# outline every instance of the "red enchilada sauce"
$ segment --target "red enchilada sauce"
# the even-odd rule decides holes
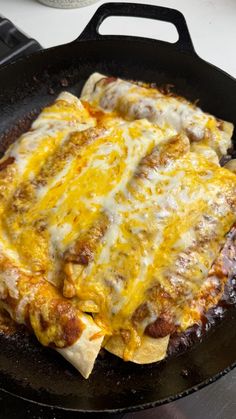
[[[168,349],[168,355],[172,355],[185,350],[194,343],[201,341],[204,336],[219,320],[223,318],[227,310],[236,306],[236,227],[234,226],[228,234],[226,240],[225,244],[221,251],[220,256],[222,264],[222,273],[227,274],[228,280],[225,285],[223,292],[218,304],[209,309],[201,318],[200,324],[195,324],[184,332],[180,333],[174,333],[171,335]]]

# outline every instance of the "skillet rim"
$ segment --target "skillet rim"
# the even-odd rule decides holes
[[[202,381],[197,385],[193,386],[188,389],[173,396],[166,397],[154,402],[149,402],[133,406],[121,408],[113,409],[105,409],[101,410],[87,409],[86,410],[80,409],[76,409],[54,405],[47,404],[24,397],[14,393],[1,387],[0,386],[0,390],[17,398],[31,403],[34,405],[38,405],[47,408],[55,409],[66,412],[96,414],[104,413],[109,415],[110,414],[115,414],[135,412],[151,409],[157,407],[179,400],[196,392],[216,382],[221,378],[222,378],[230,372],[236,367],[236,361],[228,367],[212,377]]]

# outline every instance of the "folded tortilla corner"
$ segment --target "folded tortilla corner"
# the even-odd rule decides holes
[[[56,101],[60,100],[64,100],[69,103],[73,104],[73,103],[77,104],[78,102],[80,106],[80,100],[75,96],[69,92],[65,91],[62,91],[58,96],[56,99]]]
[[[96,83],[105,77],[107,77],[99,73],[95,72],[90,76],[84,85],[81,94],[81,98],[88,96],[89,96],[93,93]]]
[[[92,318],[85,314],[84,314],[81,319],[86,326],[83,331],[79,339],[72,345],[68,347],[56,350],[68,361],[81,373],[84,378],[88,378],[92,371],[98,354],[101,348],[102,343],[104,335],[99,327],[95,323]]]
[[[161,338],[154,338],[144,335],[140,346],[134,353],[132,359],[129,361],[139,364],[147,364],[156,362],[161,360],[165,358],[167,351],[169,340],[169,335],[165,337]],[[106,342],[105,349],[111,353],[123,359],[123,355],[125,347],[124,341],[120,335],[113,336]]]

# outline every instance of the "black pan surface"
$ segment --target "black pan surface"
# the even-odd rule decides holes
[[[79,95],[82,85],[92,72],[97,71],[110,75],[156,83],[159,85],[174,84],[174,91],[193,101],[198,99],[201,107],[211,113],[236,124],[236,81],[230,76],[199,58],[194,51],[185,20],[181,14],[175,10],[138,4],[118,3],[108,3],[100,7],[78,40],[70,44],[38,52],[0,68],[0,118],[1,152],[21,133],[26,130],[41,108],[53,100],[61,90],[67,90]],[[93,373],[88,380],[83,379],[76,370],[65,361],[54,351],[41,347],[33,337],[20,331],[8,337],[0,334],[0,386],[5,390],[20,397],[42,404],[82,412],[117,412],[147,408],[171,401],[190,393],[213,381],[233,368],[236,363],[236,308],[230,308],[226,315],[201,341],[186,352],[157,364],[142,366],[126,363],[109,354],[99,357]],[[103,36],[98,33],[99,24],[109,15],[138,16],[168,21],[174,23],[179,33],[179,41],[175,44],[141,38],[110,36]]]

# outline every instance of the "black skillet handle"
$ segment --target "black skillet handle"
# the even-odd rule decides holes
[[[99,28],[101,24],[107,17],[114,16],[125,16],[146,18],[168,22],[172,23],[176,27],[179,37],[178,41],[174,45],[178,48],[185,51],[193,53],[195,52],[186,22],[184,16],[178,11],[174,9],[163,7],[143,4],[129,3],[106,3],[99,7],[92,18],[76,41],[85,40],[93,40],[113,38],[118,38],[117,36],[103,35],[99,34]]]
[[[42,48],[36,40],[29,38],[21,32],[7,19],[0,17],[0,65],[5,64],[12,61],[21,56],[29,54],[38,50]]]

